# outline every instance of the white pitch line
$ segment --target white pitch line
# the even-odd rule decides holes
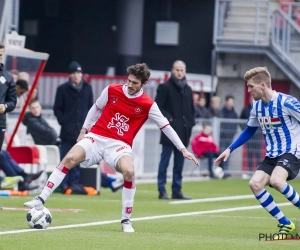
[[[168,203],[170,204],[181,204],[198,203],[209,202],[218,201],[235,200],[247,199],[254,198],[254,195],[241,195],[239,196],[232,196],[220,197],[210,198],[196,199],[188,200],[172,201]]]
[[[200,215],[209,214],[213,214],[226,212],[241,211],[248,210],[259,209],[263,208],[259,205],[255,205],[257,206],[251,206],[239,207],[222,209],[203,211],[184,213],[173,214],[152,216],[136,218],[131,219],[131,221],[140,221],[151,220],[169,218]],[[117,223],[120,223],[120,220],[111,220],[109,221],[104,221],[88,223],[76,224],[62,226],[50,227],[46,230],[51,230],[62,229],[73,228],[84,227],[101,225]],[[40,232],[45,232],[45,230],[38,229],[22,229],[24,230],[19,230],[0,232],[0,235],[13,234],[23,233]],[[281,203],[277,204],[279,206],[288,206],[293,205],[289,202],[285,203]]]

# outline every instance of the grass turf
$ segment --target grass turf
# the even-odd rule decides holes
[[[64,212],[52,212],[53,220],[48,230],[34,231],[29,229],[25,219],[26,211],[13,211],[4,209],[8,207],[22,207],[23,202],[27,201],[33,197],[0,197],[0,204],[5,208],[0,211],[0,250],[21,249],[111,249],[230,249],[281,249],[299,245],[300,241],[259,241],[259,234],[272,234],[277,232],[277,221],[273,218],[262,208],[240,211],[222,212],[211,211],[221,209],[235,208],[259,205],[255,198],[226,201],[219,201],[185,204],[170,204],[170,201],[158,200],[156,184],[137,184],[134,209],[132,218],[138,220],[132,222],[136,232],[132,234],[126,234],[121,231],[120,219],[121,215],[121,192],[113,193],[108,189],[102,189],[101,195],[92,197],[80,195],[67,196],[54,193],[46,203],[46,208],[79,209],[83,210],[76,213]],[[247,180],[236,179],[195,182],[183,182],[183,187],[185,194],[197,199],[251,194]],[[280,207],[286,216],[298,224],[299,210],[292,205]],[[272,189],[268,188],[277,203],[284,203],[288,202],[285,197]],[[298,179],[290,183],[300,192],[300,184]],[[80,226],[80,224],[90,223],[98,221],[99,225]],[[188,213],[196,212],[210,211],[208,214],[197,215]],[[172,215],[174,216],[150,219],[151,216],[166,216]],[[59,228],[59,226],[78,225],[70,228]],[[2,234],[9,231],[16,231],[16,233]],[[106,220],[107,224],[99,224]],[[170,191],[170,183],[167,187]]]

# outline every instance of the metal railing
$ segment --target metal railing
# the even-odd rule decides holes
[[[0,27],[0,41],[4,41],[5,37],[5,35],[9,33],[14,30],[18,32],[19,14],[19,0],[2,0],[1,5],[2,12],[0,11],[1,22]]]
[[[248,44],[258,45],[262,42],[268,43],[270,36],[270,22],[271,18],[270,9],[270,5],[269,1],[265,0],[256,0],[252,1],[242,0],[216,0],[215,8],[214,27],[214,34],[213,41],[215,45],[219,42],[225,42],[232,43],[233,41],[242,43],[245,42]],[[249,22],[250,27],[253,32],[248,32],[253,36],[249,37],[246,37],[237,29],[235,34],[233,36],[225,35],[224,30],[229,27],[226,24],[226,20],[228,16],[229,11],[234,7],[234,4],[240,4],[244,3],[251,7],[254,7],[253,22]]]
[[[273,14],[272,38],[271,40],[273,48],[279,53],[281,54],[282,58],[286,61],[300,74],[300,28],[295,22],[288,14],[281,10],[276,10]]]

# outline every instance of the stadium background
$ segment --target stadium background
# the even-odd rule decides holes
[[[46,65],[45,72],[39,82],[39,92],[40,100],[45,108],[50,108],[55,92],[55,88],[67,78],[67,66],[71,60],[77,60],[82,64],[85,74],[91,81],[96,98],[103,88],[110,83],[115,81],[122,82],[126,67],[131,64],[142,61],[148,63],[152,70],[169,72],[173,61],[179,59],[186,61],[188,73],[212,75],[218,79],[216,89],[211,87],[209,95],[215,94],[221,97],[223,106],[226,94],[235,94],[235,108],[238,114],[246,103],[248,97],[243,79],[243,75],[247,69],[257,66],[267,66],[273,77],[273,86],[275,90],[293,94],[299,98],[300,94],[298,84],[290,80],[277,64],[263,53],[257,53],[256,49],[261,46],[250,44],[250,50],[246,51],[241,50],[242,39],[228,43],[231,47],[231,51],[222,50],[221,43],[227,40],[216,41],[216,31],[220,23],[228,21],[228,16],[223,17],[218,14],[223,5],[228,3],[232,6],[228,13],[237,6],[241,15],[254,10],[253,15],[262,15],[279,8],[278,0],[258,1],[262,6],[251,6],[257,1],[233,1],[219,0],[213,1],[205,0],[201,1],[191,0],[187,2],[182,0],[111,0],[94,1],[22,0],[20,5],[19,34],[26,35],[26,48],[49,53],[50,57]],[[179,39],[178,45],[172,46],[155,44],[155,24],[159,21],[174,21],[179,23]],[[151,172],[155,173],[160,150],[159,145],[155,152],[145,153],[145,159],[150,159]],[[155,78],[147,89],[147,93],[154,98],[157,85],[163,80]],[[241,150],[236,157],[232,169],[240,171],[243,154]],[[217,120],[214,124],[214,137],[219,141],[219,131],[221,120]],[[105,77],[109,67],[115,67],[117,77]],[[159,132],[154,134],[154,139],[153,144],[158,144]],[[55,118],[50,113],[48,118],[54,123]],[[197,126],[194,131],[195,134],[201,127]],[[191,165],[185,169],[190,170]],[[238,18],[235,23],[239,22]]]

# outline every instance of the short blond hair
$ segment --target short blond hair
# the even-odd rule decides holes
[[[247,81],[251,79],[252,79],[254,83],[259,83],[263,82],[269,87],[271,87],[271,76],[267,68],[268,67],[256,67],[252,69],[251,69],[246,72],[244,76],[244,80]]]

